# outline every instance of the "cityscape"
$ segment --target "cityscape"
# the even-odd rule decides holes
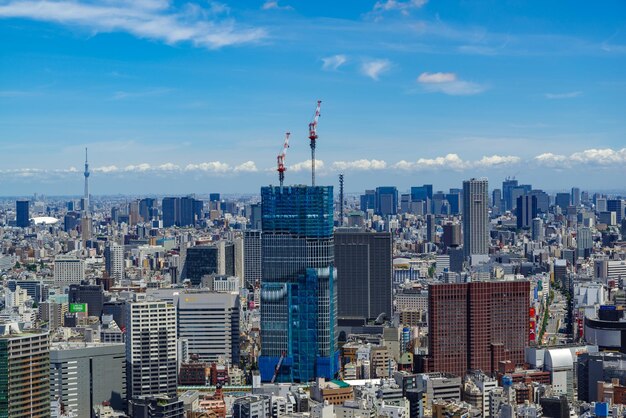
[[[0,175],[0,418],[315,418],[626,417],[626,149],[624,116],[626,5],[616,0],[589,12],[575,1],[567,12],[554,5],[439,4],[434,0],[381,0],[352,5],[320,4],[321,12],[294,1],[260,1],[255,5],[157,0],[0,0],[0,30],[11,43],[0,47],[0,75],[0,149],[4,158]],[[459,70],[419,69],[410,88],[400,80],[416,54]],[[304,51],[311,44],[300,34],[284,35],[295,21],[306,30],[320,26],[314,59]],[[518,92],[504,98],[499,72],[511,64],[511,80],[519,76]],[[294,61],[313,59],[314,73],[286,60],[282,71],[266,59],[282,60],[293,53]],[[456,74],[464,68],[485,67],[483,82]],[[586,65],[595,65],[602,81],[588,81]],[[254,80],[242,81],[254,66],[265,63]],[[542,93],[528,93],[531,78]],[[213,95],[198,102],[195,93]]]

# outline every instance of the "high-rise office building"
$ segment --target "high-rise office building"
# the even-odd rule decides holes
[[[529,299],[530,283],[524,280],[514,281],[491,281],[456,284],[430,284],[428,292],[429,353],[427,359],[427,371],[444,372],[462,376],[469,370],[481,370],[486,373],[496,372],[500,361],[510,360],[515,366],[525,364],[524,352],[529,340]]]
[[[59,257],[54,260],[54,271],[53,275],[55,283],[60,286],[74,284],[78,284],[84,280],[85,270],[84,261],[80,259],[71,257]]]
[[[139,214],[143,221],[147,222],[151,221],[156,214],[156,207],[157,203],[155,198],[142,198],[139,203]]]
[[[261,314],[261,342],[262,350],[259,365],[262,380],[267,381],[271,380],[278,365],[277,381],[297,381],[306,382],[318,377],[334,378],[339,368],[337,321],[337,293],[336,270],[334,266],[333,213],[333,186],[318,186],[312,187],[300,185],[285,187],[263,187],[261,191],[263,212]]]
[[[461,224],[457,223],[448,222],[443,225],[443,238],[442,236],[444,246],[448,248],[455,248],[460,246],[462,242],[461,239]]]
[[[92,407],[106,402],[116,410],[123,410],[126,399],[126,379],[125,344],[86,343],[78,342],[53,343],[50,353],[50,394],[53,401],[58,400],[64,405],[66,411],[73,413],[76,418],[92,418]]]
[[[501,189],[494,189],[492,193],[492,207],[499,213],[502,209],[503,202],[502,201],[502,193]]]
[[[199,360],[207,363],[216,362],[221,356],[230,363],[235,365],[239,363],[239,313],[240,307],[238,293],[221,293],[202,291],[188,291],[174,296],[174,303],[177,308],[178,338],[187,340],[189,354],[197,355]]]
[[[387,186],[383,187],[376,187],[376,204],[375,211],[378,215],[385,216],[393,215],[397,214],[398,196],[398,192],[396,187],[392,186]]]
[[[101,285],[79,284],[71,284],[69,288],[68,297],[69,303],[87,303],[87,311],[89,316],[101,317],[104,303],[104,291]]]
[[[105,262],[105,270],[109,277],[118,282],[124,279],[125,272],[124,263],[124,246],[113,242],[109,242],[105,248],[104,254]]]
[[[502,186],[503,201],[504,205],[503,210],[512,210],[514,204],[513,201],[513,194],[512,192],[514,188],[518,186],[518,180],[508,178],[503,181]]]
[[[21,418],[50,418],[50,345],[48,333],[34,330],[21,330],[16,322],[0,324],[0,417]]]
[[[546,214],[549,212],[550,204],[550,196],[542,190],[536,189],[535,190],[531,190],[529,194],[537,198],[537,212]]]
[[[571,198],[569,193],[557,193],[555,199],[555,206],[556,206],[560,207],[562,211],[565,211],[571,203]]]
[[[617,223],[620,224],[625,215],[625,209],[626,205],[624,204],[624,200],[618,199],[610,199],[606,201],[606,211],[611,212],[616,212],[616,217]]]
[[[262,234],[260,230],[245,230],[243,239],[244,251],[244,282],[247,287],[254,287],[255,284],[261,282],[261,234]]]
[[[436,231],[437,229],[436,218],[434,214],[427,214],[426,217],[426,239],[428,242],[435,243],[436,241]]]
[[[212,245],[203,245],[192,247],[187,249],[183,274],[183,277],[190,280],[193,286],[198,286],[201,282],[204,275],[220,275],[235,276],[235,249],[233,242],[220,241]]]
[[[517,198],[516,208],[517,228],[520,229],[530,229],[532,225],[532,221],[537,215],[537,197],[527,194]]]
[[[411,187],[411,201],[415,202],[418,201],[425,201],[433,199],[433,185],[423,184],[425,185]]]
[[[577,187],[572,187],[571,191],[572,205],[579,207],[581,203],[581,193],[579,188]]]
[[[130,397],[145,395],[165,394],[176,395],[177,383],[177,347],[176,342],[177,336],[175,307],[170,303],[157,300],[134,300],[127,304],[126,360],[127,368],[127,392]]]
[[[27,200],[17,200],[16,203],[16,226],[24,228],[30,226],[29,206],[30,202]]]
[[[166,197],[162,199],[162,215],[163,227],[167,228],[170,227],[177,226],[177,223],[180,217],[180,199],[175,197]]]
[[[463,182],[463,233],[464,253],[466,257],[474,255],[484,255],[488,254],[489,244],[489,224],[488,205],[489,201],[488,192],[488,181],[485,179],[473,179]]]
[[[581,227],[577,229],[576,241],[577,253],[578,257],[586,258],[590,257],[593,246],[593,236],[590,228],[586,227]]]
[[[449,214],[454,215],[459,215],[462,209],[462,192],[456,192],[454,193],[445,194],[445,198],[449,205]]]
[[[366,190],[364,194],[360,196],[360,210],[366,213],[368,209],[376,210],[376,191],[374,190]]]
[[[337,309],[339,317],[355,317],[367,320],[376,318],[384,312],[390,318],[392,314],[392,241],[391,233],[387,232],[374,233],[350,228],[340,228],[335,233],[335,263],[338,275],[341,279],[338,283],[338,290]]]
[[[532,240],[535,241],[542,241],[544,238],[543,221],[539,218],[535,218],[532,222],[532,231],[531,229],[532,236]]]

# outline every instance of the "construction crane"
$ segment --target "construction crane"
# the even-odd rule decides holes
[[[312,177],[312,186],[315,186],[315,157],[316,139],[318,138],[317,131],[317,127],[318,121],[320,114],[321,100],[318,100],[313,120],[309,125],[309,134],[311,153]]]
[[[280,368],[285,357],[286,357],[286,353],[287,352],[283,351],[275,368],[274,374],[270,382],[271,383],[273,384],[280,370]]]
[[[284,176],[284,172],[287,170],[284,164],[287,151],[289,144],[290,132],[286,132],[283,147],[277,157],[277,170],[279,174],[279,178],[280,186],[283,187]]]

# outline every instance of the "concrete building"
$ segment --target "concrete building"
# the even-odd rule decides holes
[[[463,182],[463,244],[465,257],[488,254],[489,244],[489,221],[488,210],[489,206],[488,183],[487,179],[473,179]]]
[[[350,228],[338,228],[335,233],[335,264],[338,276],[342,278],[338,283],[337,298],[338,317],[356,317],[364,319],[374,319],[383,313],[390,317],[392,313],[392,240],[391,233],[386,232],[376,233]]]
[[[223,357],[231,364],[239,364],[239,317],[240,306],[238,294],[234,293],[196,292],[189,291],[174,296],[174,303],[177,310],[178,338],[187,340],[189,353],[197,355],[199,360],[205,362],[216,362],[219,357]]]
[[[50,383],[49,378],[50,356],[50,347],[49,336],[48,332],[30,331],[21,331],[17,323],[0,324],[0,417],[21,418],[50,418]]]
[[[450,373],[459,376],[464,376],[467,370],[481,370],[486,373],[495,372],[500,361],[509,360],[516,365],[524,364],[524,350],[528,343],[528,320],[530,283],[524,279],[513,281],[493,281],[452,284],[430,284],[429,291],[428,321],[429,325],[429,351],[426,364],[427,371],[436,371]]]
[[[130,397],[144,395],[167,394],[176,395],[177,381],[176,312],[174,305],[162,301],[146,299],[142,300],[137,296],[135,300],[128,303],[127,308],[126,360],[127,364],[127,392]]]
[[[185,418],[184,402],[174,395],[170,396],[164,395],[146,395],[142,396],[137,396],[132,399],[129,406],[130,418]]]
[[[57,286],[66,286],[72,284],[78,284],[84,280],[85,272],[85,268],[84,261],[80,259],[71,257],[59,257],[54,260],[54,281]]]
[[[125,344],[80,343],[53,343],[50,352],[50,400],[58,400],[63,404],[67,411],[75,414],[76,418],[92,418],[92,406],[106,402],[115,409],[120,410],[125,409],[126,395],[126,377]]]
[[[261,281],[261,230],[245,230],[243,239],[244,251],[244,280],[246,287],[250,288]]]
[[[104,256],[105,260],[105,270],[109,277],[118,283],[124,279],[125,270],[124,267],[124,246],[111,241],[105,248]]]
[[[233,418],[271,418],[270,399],[268,396],[260,395],[249,395],[243,397],[237,398],[233,404],[232,410]]]

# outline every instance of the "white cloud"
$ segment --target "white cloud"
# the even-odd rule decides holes
[[[560,154],[546,153],[541,154],[535,157],[534,161],[540,165],[555,168],[569,168],[581,165],[590,165],[602,167],[615,166],[623,166],[626,162],[626,148],[615,150],[608,147],[603,149],[589,149],[567,155]]]
[[[560,93],[546,93],[545,96],[548,99],[566,99],[579,97],[583,93],[580,91],[572,91],[574,92]]]
[[[107,166],[97,167],[92,170],[93,172],[110,173],[116,172],[120,170],[119,169],[117,166],[113,165],[111,165]]]
[[[374,6],[374,11],[399,11],[406,15],[411,10],[420,8],[426,4],[427,0],[385,0],[381,1],[377,1]]]
[[[142,164],[134,165],[129,165],[124,168],[124,171],[129,172],[144,172],[150,170],[151,168],[150,164],[146,163],[140,163]]]
[[[361,72],[374,80],[378,80],[381,74],[387,71],[391,68],[391,62],[386,59],[379,59],[375,60],[371,60],[363,62],[361,66]]]
[[[506,165],[513,165],[521,162],[521,158],[516,156],[501,156],[499,155],[485,156],[478,160],[463,160],[458,154],[452,153],[446,154],[448,155],[432,158],[421,158],[414,162],[402,160],[394,164],[393,168],[401,170],[425,170],[442,169],[463,170],[484,168],[488,168]]]
[[[262,6],[262,10],[293,10],[292,6],[287,5],[283,6],[279,5],[278,1],[267,0]]]
[[[330,70],[334,71],[347,62],[347,57],[342,54],[338,54],[328,57],[322,58],[323,63],[322,68],[324,70],[330,71]]]
[[[213,5],[206,9],[197,7],[177,8],[168,0],[108,0],[103,2],[73,1],[68,0],[54,1],[35,0],[27,1],[11,0],[0,6],[0,18],[18,18],[38,20],[85,28],[92,32],[127,32],[138,37],[162,41],[168,44],[174,44],[182,42],[189,42],[198,47],[215,48],[259,41],[266,37],[266,31],[260,28],[250,27],[240,27],[231,20],[215,21],[212,11]]]
[[[235,167],[234,170],[236,172],[257,172],[258,170],[255,163],[252,161],[247,161]]]
[[[433,73],[424,72],[418,76],[417,81],[426,91],[433,92],[439,92],[450,95],[471,95],[480,93],[486,90],[486,86],[479,84],[458,79],[457,75],[454,73],[445,73],[441,72]]]
[[[481,159],[472,164],[477,167],[491,167],[503,165],[510,165],[517,164],[521,162],[521,158],[516,156],[507,156],[494,155],[490,156],[485,156]]]
[[[223,173],[229,171],[230,168],[228,164],[217,161],[211,162],[206,162],[195,164],[189,164],[185,167],[185,171],[195,171],[208,172]]]
[[[453,82],[457,80],[456,74],[452,73],[446,73],[440,72],[432,73],[424,72],[418,77],[417,81],[421,83],[427,83],[425,84],[436,83],[448,83]]]
[[[311,170],[311,160],[309,159],[310,160],[303,161],[289,166],[288,170],[295,172],[297,172]],[[324,168],[324,162],[321,160],[317,160],[316,158],[316,171]]]
[[[332,164],[332,169],[341,171],[344,170],[378,170],[385,169],[387,166],[386,162],[382,160],[378,160],[374,159],[370,160],[364,159],[352,161],[337,161]]]
[[[165,163],[156,167],[157,170],[162,171],[176,171],[180,170],[180,167],[178,165],[171,163]]]

